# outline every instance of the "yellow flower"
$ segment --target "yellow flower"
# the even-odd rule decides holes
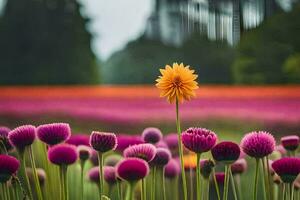
[[[163,97],[167,97],[167,100],[171,103],[175,103],[176,99],[177,98],[179,102],[183,102],[185,100],[189,100],[196,95],[194,90],[198,88],[198,84],[195,80],[197,79],[198,75],[194,74],[194,70],[189,69],[189,66],[184,66],[183,62],[180,65],[174,62],[173,67],[166,65],[165,69],[160,69],[161,76],[156,80],[157,84],[156,85],[161,91],[160,96]]]

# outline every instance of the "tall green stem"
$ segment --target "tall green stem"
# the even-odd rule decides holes
[[[99,172],[100,180],[99,178],[100,185],[99,196],[100,200],[101,200],[103,193],[104,180],[103,173],[103,154],[100,152],[98,152],[98,156],[99,168]]]
[[[216,178],[215,173],[215,169],[213,169],[212,174],[214,182],[215,188],[215,189],[217,193],[218,200],[221,200],[220,192],[218,184]]]
[[[235,180],[236,184],[235,184],[237,187],[238,198],[241,200],[243,199],[242,193],[241,189],[242,191],[241,187],[242,189],[241,185],[240,176],[238,173],[236,176],[235,174]]]
[[[182,184],[183,190],[183,196],[184,196],[183,200],[187,200],[187,190],[186,177],[184,167],[183,152],[182,148],[183,150],[181,139],[181,131],[179,115],[179,105],[178,98],[176,98],[176,122],[178,137],[178,143],[180,159],[181,167]]]
[[[32,168],[34,183],[35,188],[37,196],[37,199],[39,200],[43,200],[42,192],[41,191],[40,183],[38,177],[35,163],[34,156],[32,149],[32,147],[30,146],[28,147],[29,155],[30,159]]]
[[[165,170],[163,167],[162,172],[162,177],[163,191],[163,200],[166,200],[166,193],[165,178]]]
[[[201,195],[200,188],[201,190],[200,183],[201,176],[200,171],[200,167],[201,169],[200,162],[201,154],[199,153],[197,153],[196,173],[196,186],[197,200],[201,200]]]
[[[274,185],[272,184],[270,171],[269,167],[270,167],[269,163],[269,159],[267,155],[265,158],[266,159],[267,175],[268,185],[270,193],[270,199],[273,200],[274,198]]]
[[[146,200],[146,178],[142,179],[142,185],[141,194],[141,198],[142,200]]]
[[[286,187],[285,183],[281,183],[283,184],[282,188],[283,192],[282,190],[283,197],[283,200],[286,200]]]
[[[81,200],[85,199],[84,198],[84,190],[83,177],[84,171],[85,161],[81,160],[80,162],[81,172],[80,177],[81,175],[80,179],[81,187],[80,185],[81,189]]]
[[[253,196],[253,200],[257,200],[257,191],[258,177],[259,163],[259,159],[256,159],[256,165],[255,172],[254,187]]]
[[[225,167],[225,178],[224,187],[223,196],[223,200],[227,200],[228,199],[228,195],[229,181],[229,167],[231,166],[226,164]]]
[[[238,200],[236,189],[235,181],[234,180],[230,166],[229,167],[229,171],[231,182],[232,190],[234,195],[234,199],[237,200]]]
[[[26,172],[26,165],[25,156],[25,152],[25,151],[23,150],[19,151],[19,155],[21,163],[20,168],[20,172],[23,174],[19,177],[26,186],[26,191],[29,196],[29,197],[31,200],[33,199],[32,194],[31,188],[28,176]]]
[[[270,200],[270,193],[269,182],[267,170],[269,169],[267,167],[269,166],[266,166],[265,158],[263,158],[261,159],[262,163],[263,172],[264,180],[264,185],[266,193],[267,200]]]
[[[294,200],[294,186],[292,182],[290,185],[291,193],[291,195],[290,200]]]
[[[133,193],[134,195],[134,190],[136,183],[137,182],[132,182],[128,184],[126,195],[126,200],[134,200],[134,196]]]
[[[156,198],[156,175],[157,167],[155,166],[154,165],[153,170],[152,182],[151,189],[151,200],[155,200]]]

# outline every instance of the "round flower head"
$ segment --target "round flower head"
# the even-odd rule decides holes
[[[110,155],[105,158],[104,163],[105,166],[112,166],[112,167],[116,165],[122,158],[123,157],[117,154],[112,154],[114,155]]]
[[[71,144],[77,146],[81,145],[90,146],[89,143],[89,136],[84,134],[78,134],[74,135],[71,135],[69,139],[66,142],[66,143]]]
[[[149,143],[155,144],[155,143],[159,142],[162,138],[163,137],[161,132],[158,128],[150,127],[145,129],[144,130],[142,134],[142,138],[144,142]]]
[[[37,135],[40,140],[49,145],[53,145],[61,143],[65,141],[69,138],[71,134],[71,130],[69,124],[65,123],[53,123],[51,124],[46,124],[38,126],[37,131]]]
[[[179,64],[175,63],[174,62],[173,67],[166,65],[165,69],[160,69],[161,76],[159,76],[159,78],[155,81],[157,82],[156,87],[161,90],[160,95],[162,97],[166,97],[169,102],[174,103],[177,98],[179,102],[183,102],[185,100],[189,100],[196,95],[195,94],[194,90],[198,89],[198,84],[195,80],[199,77],[195,74],[194,75],[194,70],[189,69],[189,66],[184,66],[184,64],[183,63]]]
[[[164,148],[158,148],[157,147],[156,152],[154,159],[151,161],[151,165],[161,166],[165,166],[169,162],[171,158],[171,154],[169,150]]]
[[[142,136],[136,135],[131,135],[119,134],[121,135],[117,135],[117,145],[118,143],[116,150],[120,152],[122,152],[128,147],[132,145],[139,144],[140,144],[144,143],[141,137]]]
[[[294,151],[298,148],[299,144],[299,136],[295,135],[290,135],[288,136],[282,137],[281,139],[281,143],[284,148],[289,151]]]
[[[167,135],[166,135],[163,140],[165,141],[165,142],[168,146],[173,155],[177,155],[178,153],[178,135],[176,133],[172,133]]]
[[[97,151],[103,153],[116,149],[117,143],[117,139],[115,134],[113,133],[101,132],[93,131],[91,135],[90,136],[90,146]]]
[[[99,167],[98,166],[91,168],[88,172],[88,177],[90,181],[98,184],[100,179],[99,172]]]
[[[288,183],[292,183],[296,178],[300,172],[300,159],[298,158],[282,158],[278,160],[277,160],[272,163],[272,167],[274,171],[278,174],[283,182]]]
[[[247,170],[247,163],[245,159],[243,158],[241,159],[239,159],[231,165],[231,170],[233,174],[241,174]]]
[[[179,161],[174,160],[176,159],[171,159],[165,167],[165,177],[172,179],[173,178],[177,177],[180,173],[181,169],[180,171],[180,166],[178,162]]]
[[[126,158],[122,160],[116,165],[116,172],[118,177],[125,180],[129,182],[134,182],[144,178],[148,175],[149,171],[149,166],[147,162],[141,159],[137,158]]]
[[[0,143],[1,141],[3,145],[4,144],[7,151],[11,150],[13,148],[8,139],[8,135],[11,130],[9,128],[5,127],[0,127]]]
[[[46,175],[45,171],[41,168],[37,168],[36,170],[39,182],[42,187],[45,183],[46,179]],[[34,179],[33,172],[32,168],[26,168],[26,173],[28,176],[29,180],[33,183],[34,183]]]
[[[20,126],[16,128],[9,132],[8,137],[9,140],[11,144],[19,150],[23,151],[25,147],[31,145],[34,141],[36,137],[36,129],[34,126],[30,125],[23,125],[25,126]]]
[[[15,174],[19,168],[20,164],[20,162],[15,158],[11,156],[7,155],[0,155],[0,182],[3,183],[7,182],[13,174]]]
[[[241,147],[244,152],[251,157],[258,158],[262,158],[270,154],[274,151],[275,146],[275,142],[276,143],[274,138],[270,133],[262,131],[257,131],[246,134],[241,141]]]
[[[189,129],[182,133],[182,142],[187,149],[196,153],[201,153],[209,151],[216,143],[217,139],[217,135],[213,132],[207,129],[201,128],[189,128]]]
[[[79,157],[79,158],[81,161],[85,161],[89,159],[91,157],[92,153],[92,149],[88,146],[83,145],[79,145],[78,147],[77,145],[77,150]]]
[[[155,156],[156,152],[156,148],[154,145],[147,143],[143,144],[140,144],[131,146],[125,149],[123,153],[124,157],[133,157],[140,158],[146,161],[146,162],[150,162]]]
[[[78,155],[76,148],[74,145],[64,144],[57,144],[59,145],[52,146],[48,151],[48,158],[53,164],[60,165],[70,165],[76,162]]]
[[[225,177],[225,173],[221,172],[216,172],[215,174],[216,180],[218,184],[224,184]]]
[[[109,184],[115,184],[117,181],[116,172],[115,167],[108,166],[104,166],[103,171],[104,173],[103,174],[105,181]]]
[[[200,163],[200,172],[202,176],[206,179],[208,179],[209,178],[212,171],[215,165],[215,164],[212,160],[208,159],[204,159],[206,160],[201,160]]]
[[[162,140],[161,140],[155,144],[155,147],[160,148],[164,148],[169,149],[167,144]]]
[[[213,157],[215,161],[219,162],[223,162],[229,164],[233,163],[234,162],[239,158],[240,154],[240,147],[236,143],[229,141],[223,141],[225,142],[221,142],[212,148],[211,152]]]

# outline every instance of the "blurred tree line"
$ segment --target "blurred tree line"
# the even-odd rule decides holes
[[[99,82],[99,75],[95,57],[90,46],[91,35],[86,29],[87,19],[81,16],[79,10],[81,6],[76,0],[7,0],[4,11],[0,17],[0,84],[93,84]]]
[[[262,25],[257,28],[244,33],[238,46],[232,47],[222,42],[212,42],[205,38],[198,35],[194,35],[179,48],[164,45],[161,42],[148,40],[142,37],[135,41],[129,43],[125,49],[116,53],[108,60],[103,68],[103,81],[107,83],[120,84],[153,83],[159,73],[158,69],[165,64],[170,64],[175,61],[179,62],[183,62],[192,66],[199,74],[199,79],[200,83],[241,84],[269,84],[300,83],[300,5],[298,4],[291,12],[287,13],[282,12],[269,18]]]

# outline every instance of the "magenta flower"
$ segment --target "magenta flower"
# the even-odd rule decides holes
[[[122,135],[117,135],[117,144],[118,144],[116,149],[117,151],[122,152],[128,147],[132,145],[139,144],[140,144],[144,143],[141,137],[142,136],[136,135],[130,135],[120,134]]]
[[[163,137],[161,132],[158,128],[150,127],[145,129],[144,130],[142,134],[142,138],[144,142],[149,143],[155,144],[155,143],[159,142],[162,138]]]
[[[7,182],[13,174],[15,174],[19,168],[20,164],[20,162],[15,158],[11,156],[7,155],[0,155],[0,182],[3,183]]]
[[[177,160],[173,159],[171,159],[165,167],[164,170],[165,168],[164,174],[165,172],[165,177],[169,178],[171,179],[176,177],[180,174],[181,170],[180,171],[180,166]]]
[[[16,128],[9,132],[8,137],[10,143],[20,151],[23,151],[25,147],[31,145],[34,141],[36,137],[36,129],[34,126],[30,125],[23,125],[25,126],[20,126]]]
[[[161,140],[155,144],[155,147],[160,148],[162,148],[169,149],[168,145],[162,140]]]
[[[60,166],[65,165],[70,165],[76,162],[78,155],[76,148],[74,145],[64,144],[57,144],[59,145],[55,145],[48,149],[48,158],[52,163]]]
[[[79,158],[81,161],[85,161],[89,159],[90,158],[92,154],[92,149],[88,146],[84,145],[80,145],[78,146],[77,147],[77,153],[78,151]]]
[[[13,148],[8,139],[8,135],[11,130],[7,127],[0,127],[0,142],[2,142],[5,146],[6,150],[9,151]],[[0,149],[2,148],[1,146]]]
[[[225,177],[225,173],[221,172],[216,172],[218,173],[215,173],[216,180],[218,184],[224,184]]]
[[[147,162],[149,162],[154,159],[156,152],[156,148],[154,145],[147,143],[143,144],[141,144],[130,146],[129,147],[125,149],[123,153],[124,157],[134,157],[142,159],[146,161]]]
[[[231,170],[233,174],[241,174],[247,170],[247,163],[245,159],[243,158],[241,159],[239,159],[231,165]]]
[[[206,179],[209,179],[211,173],[212,173],[214,166],[215,168],[215,164],[212,160],[208,159],[204,159],[206,160],[201,160],[200,163],[200,172],[202,176]]]
[[[116,172],[115,167],[109,166],[105,166],[103,169],[104,172],[103,177],[104,175],[104,180],[109,184],[111,185],[116,183],[117,181]]]
[[[97,151],[103,153],[107,152],[111,150],[115,150],[117,145],[117,139],[115,134],[113,133],[101,132],[93,131],[91,135],[90,136],[90,146]]]
[[[223,162],[229,164],[233,163],[234,162],[239,158],[240,154],[240,147],[236,143],[229,141],[223,141],[225,142],[221,142],[212,148],[211,152],[213,157],[215,161],[219,162]]]
[[[114,167],[122,158],[123,157],[117,154],[112,154],[114,155],[110,155],[105,158],[104,163],[105,166],[110,166]]]
[[[74,135],[71,135],[69,139],[66,142],[66,143],[71,144],[77,146],[81,145],[90,146],[89,141],[89,136],[84,134],[78,134]]]
[[[161,167],[167,165],[170,160],[172,156],[171,157],[171,153],[168,149],[162,148],[157,148],[156,151],[155,157],[153,159],[150,163],[152,165],[159,166]]]
[[[216,143],[217,139],[217,135],[213,132],[207,129],[201,128],[189,128],[189,129],[182,133],[182,142],[187,149],[196,153],[201,153],[209,151]]]
[[[295,135],[290,135],[288,136],[282,137],[281,139],[281,143],[284,148],[289,151],[294,151],[298,148],[299,144],[299,136]]]
[[[125,158],[118,163],[116,167],[116,172],[118,177],[125,180],[129,182],[134,182],[144,178],[149,174],[149,166],[147,162],[141,159],[137,158]]]
[[[99,184],[100,179],[99,172],[99,168],[100,167],[96,166],[92,168],[88,171],[88,177],[90,181],[95,183],[98,184]]]
[[[241,141],[241,147],[242,149],[248,156],[256,158],[262,158],[270,154],[274,151],[275,147],[275,143],[276,143],[274,138],[270,133],[262,131],[257,131],[246,134]]]
[[[176,133],[172,133],[167,135],[164,137],[165,144],[166,143],[168,145],[169,149],[173,150],[174,149],[178,149],[178,135]]]
[[[51,124],[46,124],[38,126],[37,131],[37,135],[40,140],[49,145],[55,145],[61,143],[65,141],[70,138],[71,133],[71,129],[68,123],[53,123]]]
[[[274,171],[278,174],[283,182],[288,183],[292,183],[296,178],[300,172],[300,159],[298,158],[282,158],[278,160],[277,160],[272,163],[272,167]]]

